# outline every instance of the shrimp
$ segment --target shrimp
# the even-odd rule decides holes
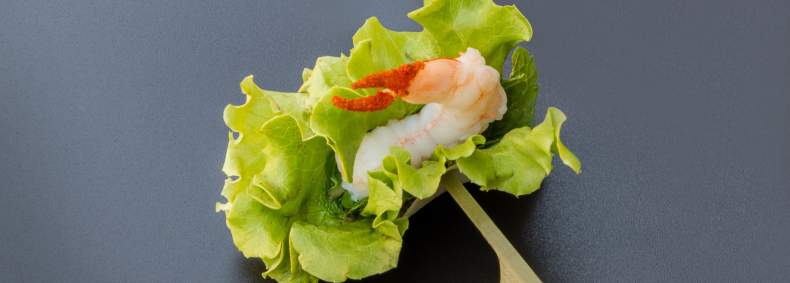
[[[376,111],[386,108],[397,97],[409,103],[426,105],[419,112],[399,120],[391,120],[386,125],[375,128],[364,137],[355,157],[353,168],[352,183],[343,182],[342,186],[351,193],[352,199],[360,199],[368,195],[368,172],[380,168],[383,160],[389,153],[391,147],[400,146],[410,153],[412,166],[417,166],[430,156],[438,145],[453,146],[473,135],[483,132],[493,120],[501,120],[507,109],[505,92],[499,81],[500,76],[497,70],[485,64],[485,60],[477,49],[469,48],[458,57],[453,59],[436,59],[403,65],[394,69],[371,74],[352,84],[354,89],[382,87],[374,96],[350,99],[337,96],[333,97],[333,103],[336,107],[351,111]]]

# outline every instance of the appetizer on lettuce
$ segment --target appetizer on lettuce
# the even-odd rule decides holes
[[[224,111],[224,120],[231,131],[223,171],[228,177],[222,190],[226,202],[217,205],[217,210],[224,212],[234,243],[246,258],[260,258],[267,265],[263,276],[282,282],[340,281],[365,278],[395,268],[409,220],[405,212],[414,201],[426,199],[437,193],[442,174],[456,169],[483,190],[498,190],[518,196],[533,193],[552,169],[552,155],[557,154],[565,165],[578,173],[581,163],[560,141],[560,131],[566,117],[559,109],[549,107],[542,122],[532,124],[538,89],[532,56],[517,44],[531,39],[532,29],[526,18],[513,6],[499,6],[488,0],[427,0],[423,6],[407,15],[424,27],[420,32],[400,32],[387,29],[374,17],[368,19],[352,38],[354,46],[348,56],[318,58],[314,67],[303,71],[303,84],[297,92],[281,92],[261,89],[249,75],[240,84],[247,101],[241,105],[229,105]],[[508,78],[500,78],[506,58],[512,52],[512,68]]]

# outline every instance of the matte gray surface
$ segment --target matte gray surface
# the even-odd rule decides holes
[[[417,29],[404,15],[419,5],[419,1],[356,1],[343,7],[323,1],[3,1],[0,5],[0,273],[0,282],[243,282],[257,280],[262,264],[243,259],[233,246],[222,215],[212,212],[224,178],[220,170],[226,145],[227,130],[220,119],[224,105],[241,101],[237,83],[247,74],[255,74],[258,84],[270,89],[293,90],[299,85],[302,67],[311,67],[316,57],[348,51],[353,33],[367,16],[378,16],[385,25],[400,29]],[[535,38],[527,46],[536,56],[542,88],[539,114],[550,104],[562,108],[570,118],[564,133],[568,144],[583,159],[584,173],[577,177],[561,166],[537,194],[518,200],[500,193],[474,193],[544,281],[790,281],[790,57],[790,2],[781,1],[539,1],[517,2],[536,28]],[[370,280],[380,282],[495,282],[498,276],[494,255],[448,196],[443,196],[416,216],[407,235],[399,269]]]

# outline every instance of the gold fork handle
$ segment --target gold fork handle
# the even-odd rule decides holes
[[[443,176],[442,183],[443,187],[447,190],[455,201],[462,209],[477,228],[495,252],[498,258],[500,265],[500,282],[515,283],[528,283],[541,282],[537,276],[491,219],[463,186],[459,180],[456,172],[449,172]]]

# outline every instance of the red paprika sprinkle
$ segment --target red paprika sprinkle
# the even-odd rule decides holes
[[[350,111],[367,112],[377,111],[385,108],[391,104],[395,100],[393,94],[382,91],[378,91],[376,95],[358,98],[353,98],[351,99],[338,96],[332,97],[332,103],[338,108]]]
[[[393,69],[373,73],[362,78],[352,84],[352,88],[356,89],[363,88],[384,88],[390,91],[379,91],[373,96],[349,99],[347,98],[336,96],[332,98],[332,103],[338,108],[351,111],[361,111],[366,112],[377,111],[385,108],[393,102],[396,96],[404,96],[408,94],[407,90],[411,82],[419,71],[423,69],[426,64],[422,61],[418,61],[410,64],[405,64]]]
[[[416,62],[402,65],[396,68],[379,72],[373,73],[353,83],[351,87],[355,89],[362,88],[380,87],[389,89],[396,93],[399,96],[407,95],[406,90],[418,72],[424,68],[425,64],[422,60]]]

